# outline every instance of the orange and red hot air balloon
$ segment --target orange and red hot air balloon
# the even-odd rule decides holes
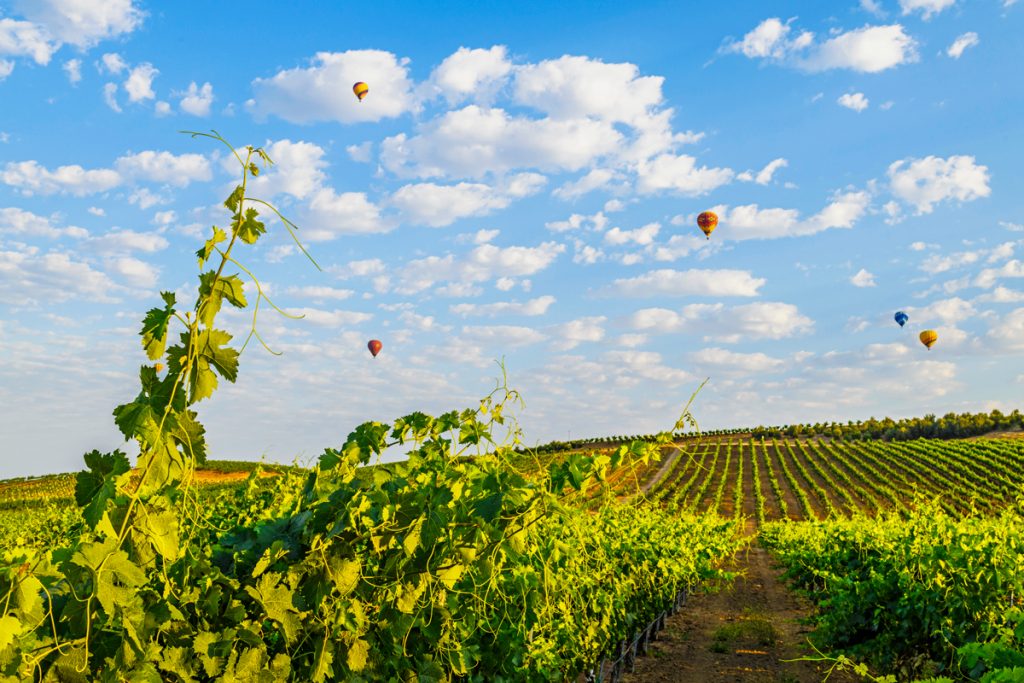
[[[376,357],[381,350],[383,345],[381,341],[374,339],[367,342],[367,347],[374,358]]]
[[[369,89],[368,85],[364,82],[356,82],[353,86],[352,90],[359,100],[361,102],[365,98],[368,93]]]
[[[718,217],[714,212],[706,211],[699,214],[697,218],[698,226],[705,235],[707,239],[710,239],[710,235],[715,229],[718,223]]]

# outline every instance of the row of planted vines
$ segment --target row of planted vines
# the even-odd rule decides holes
[[[116,425],[140,450],[134,469],[121,451],[86,454],[87,469],[74,479],[74,506],[53,506],[51,498],[69,493],[68,481],[54,481],[32,509],[0,507],[3,546],[0,568],[0,681],[193,681],[564,680],[574,677],[668,606],[679,590],[720,575],[716,567],[743,543],[732,520],[672,514],[643,501],[617,502],[608,481],[624,480],[657,457],[671,435],[594,455],[580,454],[543,463],[515,450],[522,442],[511,412],[519,399],[503,382],[475,408],[433,417],[417,412],[390,423],[370,422],[357,427],[339,448],[327,448],[312,471],[282,469],[275,477],[249,476],[244,485],[199,491],[192,474],[206,459],[205,433],[194,406],[214,394],[220,381],[235,381],[245,344],[259,337],[255,319],[261,303],[277,309],[236,251],[259,240],[267,229],[259,214],[267,211],[291,232],[294,227],[268,204],[247,194],[247,183],[271,162],[262,149],[234,149],[215,134],[241,165],[241,181],[225,202],[231,227],[216,228],[197,254],[200,271],[196,302],[185,311],[171,292],[144,319],[140,336],[149,362],[141,367],[139,396],[113,410]],[[253,327],[239,349],[215,322],[223,305],[253,309]],[[403,448],[409,459],[381,466],[382,452]],[[687,411],[673,430],[693,425]]]
[[[980,439],[971,441],[833,442],[826,440],[765,439],[735,436],[680,443],[678,456],[650,488],[646,498],[665,507],[692,512],[712,512],[727,518],[746,519],[757,526],[778,519],[809,520],[849,516],[861,513],[874,515],[883,510],[912,508],[919,500],[933,500],[948,513],[964,513],[972,510],[995,513],[1014,502],[1024,485],[1024,439]],[[618,484],[619,494],[635,494],[637,487],[631,480]],[[654,468],[649,468],[642,476],[653,478]]]

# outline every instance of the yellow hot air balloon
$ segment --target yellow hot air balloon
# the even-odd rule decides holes
[[[367,84],[363,82],[356,82],[353,86],[353,91],[359,100],[361,102],[366,96],[368,94],[369,88]]]
[[[698,215],[697,222],[699,227],[705,235],[707,239],[710,239],[710,235],[714,230],[718,223],[718,217],[714,212],[706,211]]]
[[[938,337],[937,333],[933,330],[925,330],[920,333],[919,338],[922,343],[930,350],[931,346],[937,341]]]

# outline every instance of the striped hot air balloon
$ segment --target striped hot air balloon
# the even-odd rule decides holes
[[[353,91],[359,100],[361,102],[366,96],[368,94],[369,88],[367,84],[363,82],[356,82],[353,86]]]

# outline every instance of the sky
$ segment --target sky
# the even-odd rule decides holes
[[[141,318],[165,290],[191,302],[199,273],[193,252],[229,217],[222,205],[240,171],[222,146],[178,132],[216,129],[236,146],[262,146],[275,162],[249,189],[281,208],[322,270],[307,261],[280,223],[268,219],[266,237],[234,252],[277,306],[302,319],[287,319],[263,303],[256,326],[277,357],[251,343],[242,356],[238,380],[197,405],[213,458],[308,462],[364,421],[472,407],[495,386],[501,359],[526,405],[517,413],[527,442],[669,429],[689,395],[708,377],[693,409],[702,429],[1024,408],[1024,211],[1022,47],[1024,3],[1013,0],[847,0],[843,2],[421,2],[316,3],[101,0],[0,0],[0,478],[79,469],[84,451],[125,448],[110,411],[138,394]],[[241,342],[251,326],[251,311],[227,310],[217,320]],[[708,241],[696,227],[696,215],[715,210],[721,221]],[[917,340],[924,328],[939,332],[931,351]],[[351,92],[356,80],[370,85],[362,103]],[[376,359],[365,348],[373,337],[384,343]],[[903,329],[892,320],[897,309],[910,315]]]

